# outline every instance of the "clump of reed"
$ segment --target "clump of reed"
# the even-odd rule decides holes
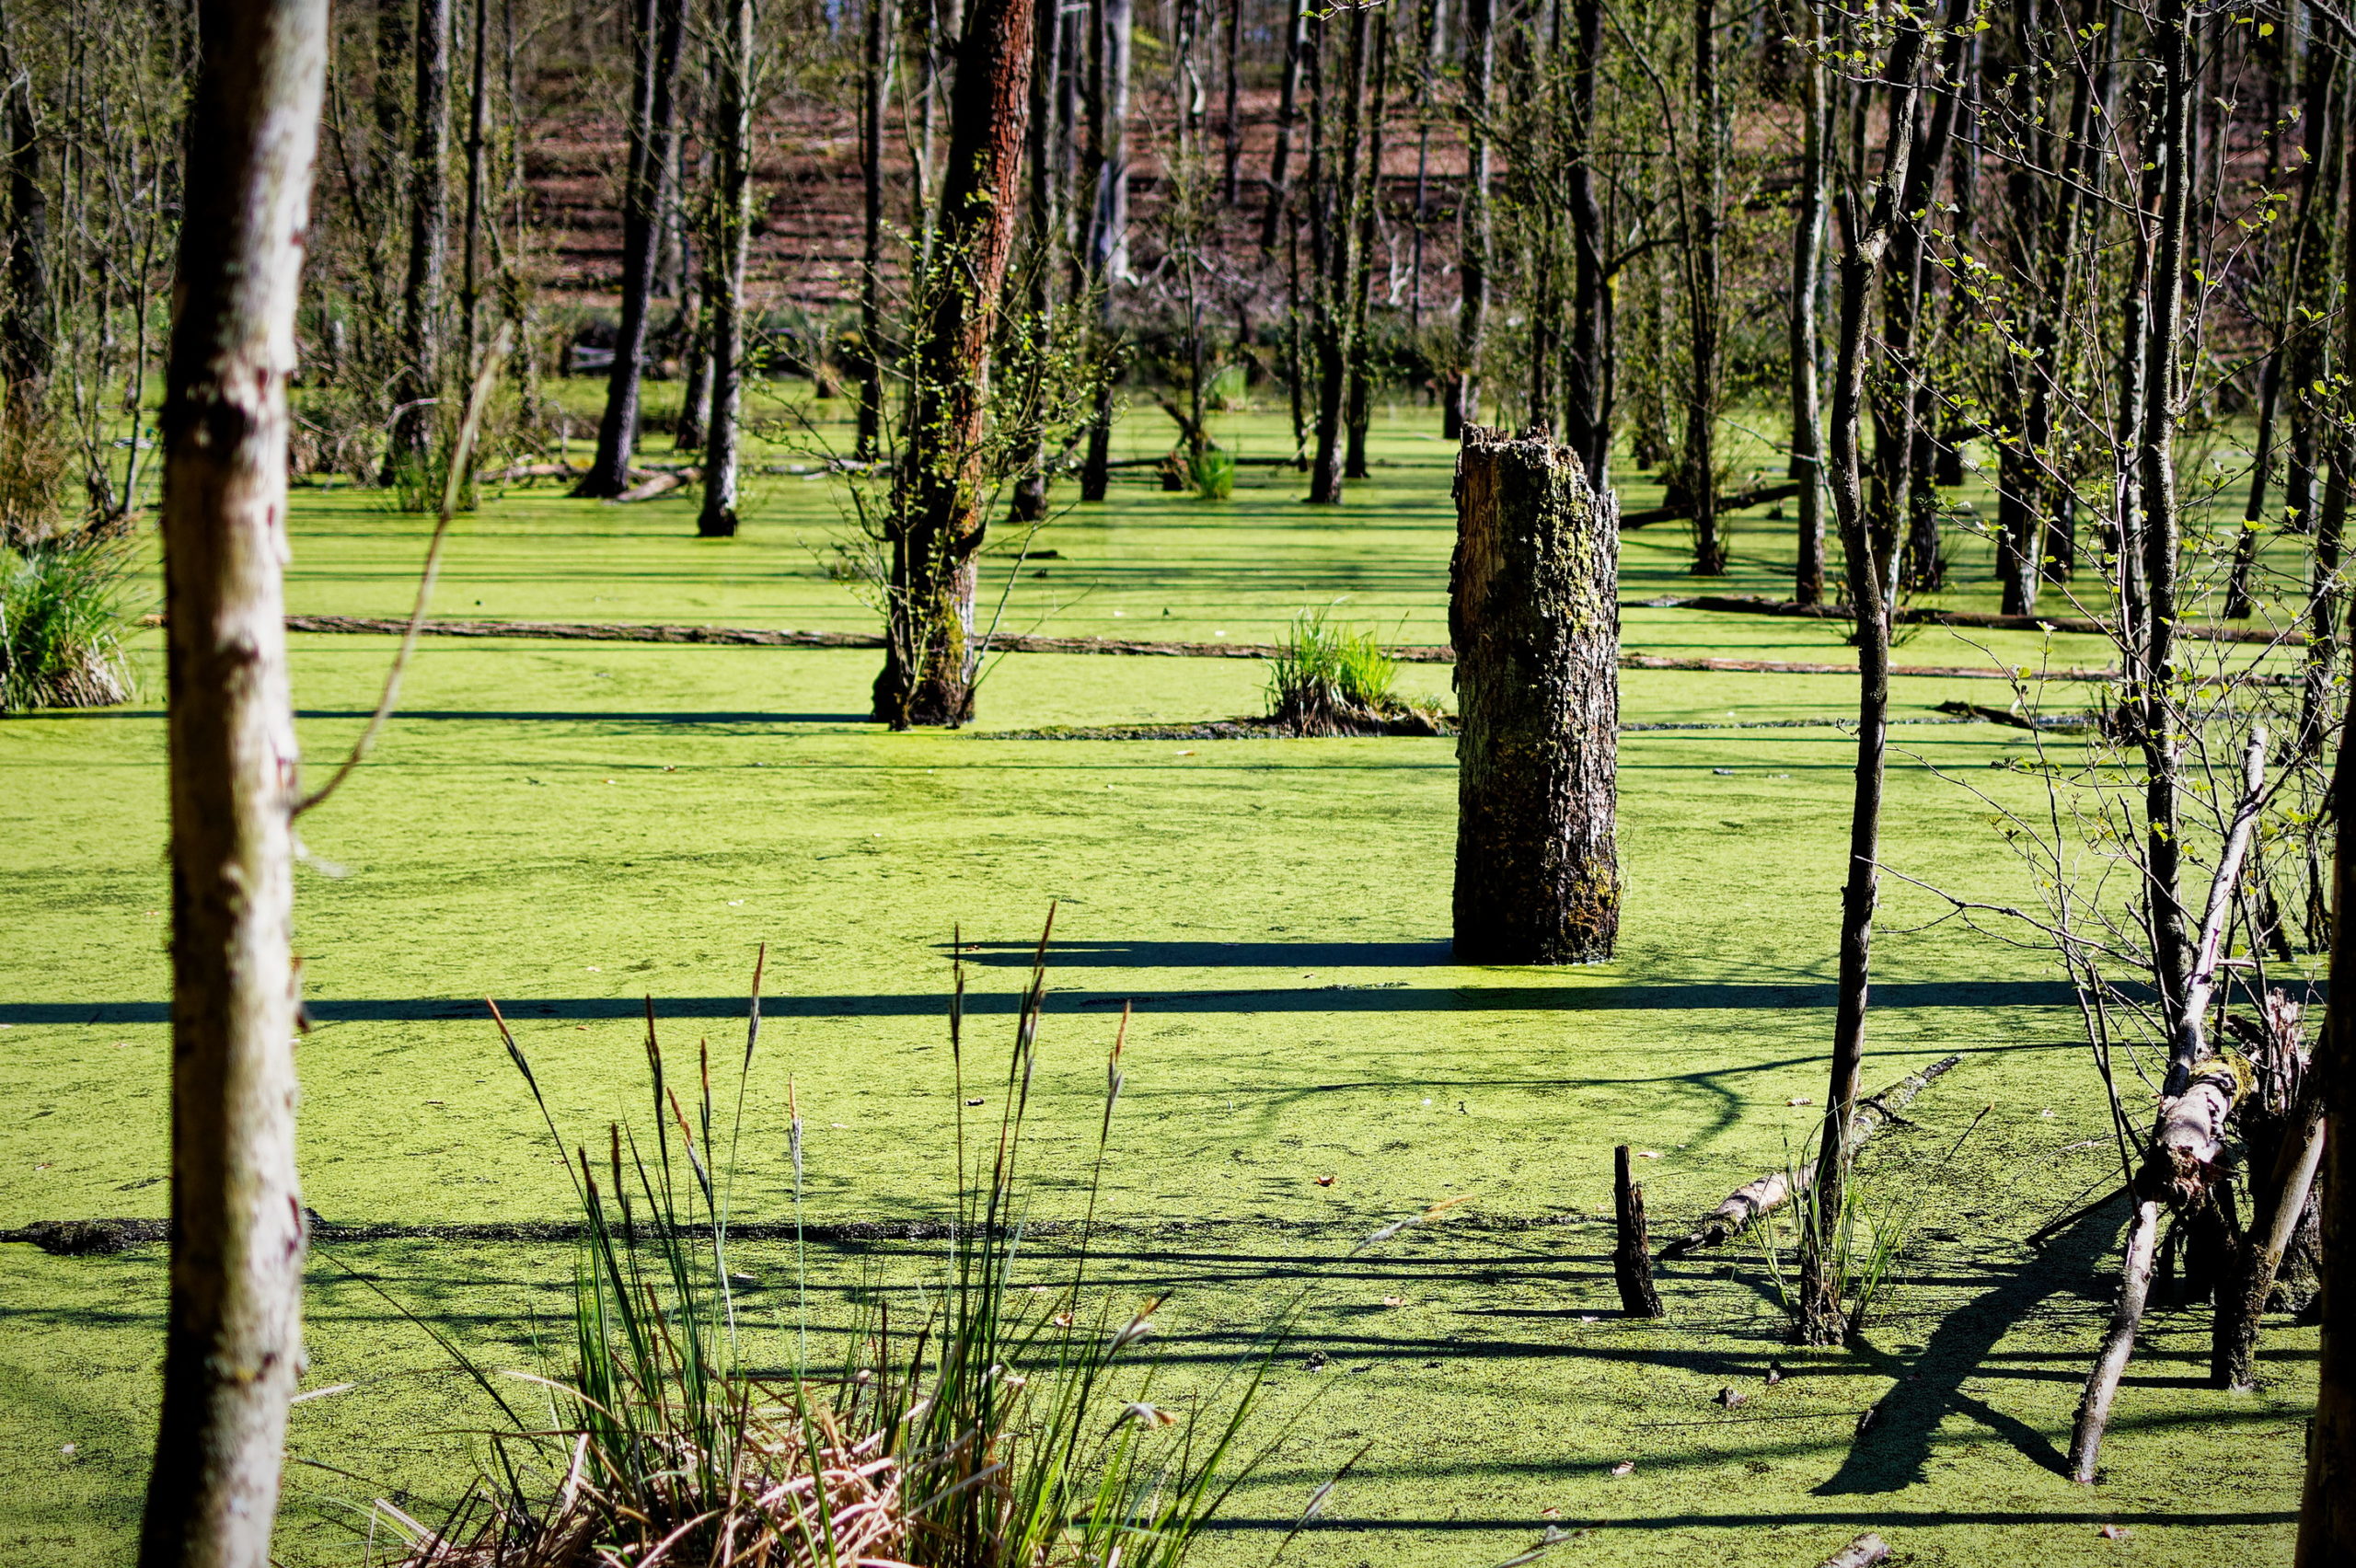
[[[1399,663],[1370,629],[1333,626],[1324,608],[1298,615],[1277,647],[1267,688],[1268,716],[1279,728],[1301,736],[1448,732],[1442,715],[1398,698],[1395,690]]]
[[[804,1347],[789,1374],[756,1372],[740,1344],[738,1297],[747,1283],[730,1262],[731,1201],[746,1087],[760,1032],[758,969],[733,1107],[721,1115],[708,1048],[682,1102],[649,1012],[646,1051],[654,1113],[651,1129],[610,1125],[599,1159],[562,1138],[525,1050],[501,1018],[499,1033],[571,1171],[582,1223],[568,1366],[525,1378],[547,1409],[519,1412],[501,1381],[444,1342],[513,1426],[491,1435],[485,1476],[438,1526],[380,1500],[377,1515],[403,1539],[403,1568],[1177,1568],[1230,1493],[1285,1433],[1248,1454],[1239,1446],[1292,1306],[1227,1376],[1181,1414],[1154,1404],[1152,1366],[1140,1359],[1160,1300],[1126,1311],[1086,1308],[1086,1271],[1103,1157],[1123,1082],[1118,1035],[1107,1064],[1103,1118],[1077,1257],[1057,1286],[1021,1284],[1024,1137],[1045,980],[1043,934],[1005,1067],[998,1127],[980,1155],[967,1146],[961,968],[948,1014],[959,1118],[956,1226],[927,1321],[895,1325],[882,1309],[856,1323],[839,1366],[817,1368]],[[799,1109],[786,1131],[797,1225],[804,1176]]]
[[[125,588],[132,571],[128,552],[118,541],[87,539],[75,542],[46,541],[0,555],[0,711],[111,706],[128,700],[135,687],[121,643]]]

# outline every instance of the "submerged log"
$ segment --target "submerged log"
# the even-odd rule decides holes
[[[1450,621],[1460,711],[1460,815],[1453,904],[1455,957],[1472,963],[1556,964],[1608,960],[1616,940],[1621,892],[1615,844],[1618,629],[1616,502],[1590,487],[1578,456],[1541,432],[1517,436],[1470,426],[1457,465],[1459,534],[1451,571]]]
[[[1809,1160],[1796,1171],[1774,1170],[1735,1190],[1687,1235],[1667,1244],[1658,1254],[1665,1261],[1720,1244],[1746,1231],[1754,1222],[1807,1191],[1815,1179],[1815,1163]],[[1853,1114],[1851,1144],[1852,1155],[1879,1130],[1895,1120],[1923,1089],[1960,1063],[1960,1055],[1951,1055],[1894,1082],[1877,1094],[1858,1101]]]
[[[1665,1315],[1652,1275],[1642,1187],[1632,1181],[1630,1147],[1624,1144],[1616,1147],[1614,1160],[1615,1234],[1614,1274],[1623,1309],[1632,1316],[1657,1319]]]
[[[1869,1532],[1860,1536],[1826,1560],[1820,1568],[1870,1568],[1888,1560],[1891,1550],[1877,1534]]]

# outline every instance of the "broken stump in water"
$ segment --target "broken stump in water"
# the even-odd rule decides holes
[[[1555,965],[1609,959],[1614,948],[1620,901],[1615,843],[1617,689],[1617,502],[1590,486],[1578,457],[1541,430],[1518,436],[1468,426],[1455,477],[1460,531],[1451,572],[1450,621],[1460,714],[1460,819],[1453,905],[1454,953],[1460,963]]]
[[[1653,1280],[1642,1187],[1632,1181],[1630,1147],[1623,1144],[1615,1148],[1614,1166],[1616,1239],[1613,1269],[1623,1309],[1632,1316],[1657,1319],[1665,1314]]]

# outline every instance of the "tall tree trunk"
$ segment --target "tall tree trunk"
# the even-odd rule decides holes
[[[1223,158],[1222,186],[1226,205],[1231,210],[1240,204],[1242,133],[1241,120],[1240,59],[1245,0],[1228,0],[1223,52],[1224,98],[1222,118]]]
[[[206,0],[198,12],[202,55],[191,100],[173,327],[162,416],[173,967],[170,1278],[161,1412],[142,1528],[141,1568],[265,1568],[277,1502],[287,1411],[304,1363],[300,1329],[306,1227],[294,1159],[296,983],[291,942],[293,829],[299,771],[283,630],[289,377],[329,34],[327,0]]]
[[[1910,14],[1900,22],[1884,78],[1890,85],[1886,150],[1871,211],[1863,223],[1850,222],[1850,243],[1841,258],[1839,334],[1829,442],[1828,479],[1843,548],[1860,656],[1858,748],[1840,948],[1836,1020],[1827,1105],[1802,1247],[1800,1336],[1809,1343],[1841,1343],[1847,1327],[1833,1261],[1848,1175],[1869,991],[1871,944],[1878,880],[1878,823],[1883,791],[1888,697],[1890,618],[1896,565],[1896,539],[1877,537],[1864,496],[1859,447],[1865,393],[1866,337],[1876,274],[1888,250],[1911,161],[1923,31],[1920,21]]]
[[[1822,604],[1824,592],[1824,470],[1819,375],[1823,343],[1819,307],[1822,288],[1827,206],[1826,166],[1831,111],[1824,65],[1819,54],[1822,30],[1814,0],[1800,0],[1799,15],[1804,30],[1799,66],[1804,134],[1800,182],[1796,193],[1792,248],[1792,293],[1788,344],[1792,436],[1790,477],[1803,487],[1796,500],[1797,548],[1794,598],[1807,606]]]
[[[1611,434],[1607,410],[1605,359],[1607,355],[1605,252],[1608,243],[1601,209],[1596,194],[1593,153],[1598,68],[1601,48],[1602,0],[1573,0],[1574,46],[1567,107],[1567,217],[1572,246],[1571,334],[1565,387],[1566,444],[1581,455],[1591,483],[1599,489],[1608,487]]]
[[[1491,227],[1488,193],[1493,166],[1488,121],[1495,71],[1493,0],[1465,0],[1463,16],[1465,129],[1468,165],[1459,208],[1461,230],[1459,271],[1460,298],[1455,363],[1444,392],[1443,435],[1457,440],[1466,427],[1478,421],[1480,404],[1479,363],[1484,341]]]
[[[1299,94],[1310,22],[1310,9],[1305,0],[1296,0],[1292,12],[1281,84],[1279,111],[1267,181],[1267,196],[1262,222],[1261,245],[1264,252],[1274,248],[1284,215],[1291,204],[1291,160],[1293,142],[1299,117]]]
[[[1927,462],[1924,349],[1929,331],[1929,207],[1937,196],[1956,116],[1966,37],[1964,6],[1951,3],[1949,16],[1953,29],[1942,52],[1938,73],[1943,84],[1910,165],[1888,263],[1884,271],[1884,338],[1892,364],[1894,384],[1880,403],[1876,448],[1881,508],[1888,529],[1904,529],[1900,581],[1911,590],[1937,589],[1945,575],[1934,492],[1915,482]]]
[[[4,104],[7,181],[6,293],[0,304],[0,398],[13,394],[29,398],[47,378],[52,363],[47,196],[42,175],[41,145],[32,78],[9,41],[0,39],[0,68],[8,74]],[[6,12],[0,10],[0,32],[8,25]]]
[[[472,57],[468,133],[462,272],[462,375],[470,380],[477,371],[475,363],[479,345],[481,290],[481,232],[487,166],[488,99],[487,59],[489,0],[473,0]]]
[[[1460,700],[1460,816],[1453,901],[1454,954],[1460,963],[1554,964],[1606,960],[1614,951],[1620,905],[1615,829],[1618,511],[1610,492],[1594,490],[1577,455],[1534,432],[1519,438],[1472,426],[1459,455],[1456,487],[1460,530],[1451,571],[1450,623]]]
[[[704,445],[703,492],[698,525],[699,537],[731,537],[738,531],[738,474],[744,372],[744,300],[751,222],[751,115],[755,46],[752,0],[722,0],[723,37],[717,39],[711,134],[713,164],[712,231],[704,241],[710,264],[706,292],[711,311],[710,412]]]
[[[2179,518],[2174,445],[2179,336],[2182,325],[2189,183],[2188,121],[2193,81],[2186,0],[2160,0],[2153,27],[2161,67],[2155,125],[2145,156],[2159,177],[2159,207],[2154,218],[2145,303],[2142,402],[2137,454],[2142,510],[2141,559],[2145,620],[2137,722],[2145,762],[2146,894],[2157,986],[2171,1020],[2182,1010],[2190,954],[2181,895],[2181,799],[2184,740],[2176,703],[2177,674],[2173,667],[2177,620]],[[2181,1094],[2193,1064],[2173,1051],[2164,1093]]]
[[[403,362],[398,385],[399,404],[386,469],[388,480],[400,467],[421,476],[429,464],[436,417],[433,405],[442,383],[440,343],[443,289],[447,250],[448,201],[446,171],[449,110],[450,0],[417,0],[415,17],[415,92],[410,166],[410,247],[403,301]]]
[[[1339,504],[1344,495],[1343,443],[1352,311],[1349,294],[1359,274],[1357,206],[1360,197],[1362,121],[1369,67],[1369,14],[1367,8],[1351,9],[1349,52],[1342,84],[1343,101],[1338,154],[1329,149],[1325,162],[1339,168],[1321,206],[1328,214],[1327,269],[1315,312],[1315,338],[1319,384],[1309,503]]]
[[[648,29],[636,52],[641,77],[637,95],[645,117],[634,125],[623,201],[624,231],[619,324],[595,457],[574,493],[583,497],[611,499],[629,488],[629,473],[638,434],[642,369],[648,333],[655,252],[661,237],[664,175],[670,165],[676,127],[674,106],[685,22],[686,0],[651,0],[640,21]]]
[[[881,453],[884,389],[882,267],[884,248],[885,135],[894,55],[890,43],[894,36],[893,0],[867,0],[866,40],[862,76],[861,156],[864,198],[860,294],[860,356],[855,455],[862,461],[874,461]]]
[[[1091,124],[1098,175],[1090,245],[1091,273],[1099,302],[1099,390],[1083,464],[1081,498],[1087,502],[1103,502],[1109,489],[1110,444],[1114,409],[1114,383],[1122,361],[1114,316],[1114,290],[1126,276],[1129,174],[1127,139],[1134,18],[1133,0],[1098,0],[1102,16]]]
[[[895,728],[961,724],[972,716],[977,650],[972,628],[976,556],[987,529],[981,507],[988,352],[1011,248],[1033,48],[1033,0],[975,0],[961,55],[952,115],[948,165],[937,225],[936,268],[913,358],[914,381],[907,442],[891,514],[892,558],[886,661],[874,685],[874,715]]]
[[[1723,314],[1723,244],[1727,128],[1718,63],[1718,25],[1715,0],[1694,0],[1692,81],[1697,119],[1694,210],[1687,215],[1696,233],[1689,242],[1691,352],[1685,439],[1685,478],[1693,505],[1694,576],[1724,575],[1727,559],[1717,524],[1716,408],[1720,378],[1718,361]]]
[[[2330,985],[2323,1030],[2310,1071],[2319,1081],[2326,1116],[2321,1207],[2321,1280],[2323,1316],[2315,1415],[2307,1432],[2305,1473],[2294,1561],[2298,1568],[2333,1568],[2356,1560],[2356,931],[2349,924],[2356,905],[2356,857],[2350,856],[2350,825],[2356,823],[2356,723],[2342,723],[2331,790],[2331,818],[2336,825],[2332,870]]]
[[[1057,208],[1063,176],[1055,160],[1057,100],[1063,30],[1055,6],[1036,6],[1029,109],[1030,252],[1028,284],[1030,322],[1022,335],[1029,337],[1034,352],[1048,352],[1057,302],[1055,286],[1057,241],[1061,226]],[[1027,449],[1014,489],[1010,519],[1019,523],[1039,522],[1048,514],[1049,478],[1045,466],[1045,430],[1034,427],[1026,436]],[[1198,316],[1190,310],[1193,344],[1197,365],[1195,396],[1199,398],[1200,332]]]
[[[1390,13],[1386,8],[1376,16],[1372,106],[1368,136],[1368,163],[1365,186],[1358,203],[1356,266],[1349,291],[1349,382],[1345,424],[1345,478],[1368,478],[1367,443],[1371,416],[1372,380],[1368,331],[1374,250],[1378,239],[1390,68]]]

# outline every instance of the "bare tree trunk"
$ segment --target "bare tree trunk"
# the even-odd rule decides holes
[[[1568,105],[1567,215],[1572,243],[1573,277],[1570,345],[1565,387],[1566,443],[1583,458],[1591,483],[1600,489],[1608,486],[1611,433],[1606,401],[1606,276],[1604,254],[1608,242],[1592,164],[1598,65],[1601,48],[1602,0],[1574,0],[1575,37]]]
[[[1282,78],[1279,113],[1267,182],[1267,199],[1263,216],[1261,244],[1264,252],[1274,248],[1284,214],[1291,203],[1290,165],[1293,141],[1299,117],[1299,101],[1311,10],[1305,3],[1296,3],[1293,10]]]
[[[141,1535],[141,1568],[264,1568],[270,1558],[287,1411],[304,1363],[300,1332],[306,1227],[294,1159],[296,985],[291,942],[293,830],[299,767],[287,676],[282,594],[289,421],[286,396],[328,44],[327,0],[207,0],[199,12],[202,56],[191,102],[175,314],[162,418],[172,892],[173,1035],[170,1278],[162,1406]]]
[[[1134,20],[1132,0],[1098,0],[1102,16],[1091,126],[1098,156],[1098,179],[1091,236],[1091,275],[1099,295],[1101,381],[1094,419],[1090,427],[1082,475],[1081,500],[1102,502],[1109,488],[1110,442],[1114,417],[1114,378],[1121,359],[1114,320],[1114,293],[1127,272],[1128,179],[1127,137]]]
[[[0,37],[0,68],[10,77],[5,87],[5,123],[8,210],[6,294],[0,302],[0,396],[29,396],[47,379],[52,362],[47,197],[42,174],[41,143],[31,76],[6,39]],[[6,31],[6,17],[0,11],[0,34]]]
[[[1792,428],[1790,477],[1802,486],[1796,503],[1798,525],[1794,601],[1802,605],[1820,605],[1824,595],[1823,461],[1819,381],[1822,338],[1819,306],[1822,285],[1826,214],[1826,167],[1831,113],[1823,64],[1816,52],[1821,30],[1814,0],[1801,0],[1799,9],[1805,29],[1800,64],[1803,144],[1800,182],[1796,197],[1792,249],[1792,295],[1788,345]]]
[[[1386,8],[1376,16],[1372,106],[1368,138],[1368,168],[1358,207],[1356,266],[1349,290],[1349,382],[1345,424],[1345,478],[1368,478],[1367,443],[1371,415],[1372,379],[1369,367],[1368,333],[1373,252],[1377,242],[1390,69],[1390,13]]]
[[[440,338],[444,276],[446,269],[448,203],[446,171],[449,105],[450,0],[416,0],[415,97],[410,170],[410,248],[403,302],[403,363],[398,386],[399,404],[387,464],[387,481],[402,467],[421,473],[429,462],[436,418],[433,404],[441,386]]]
[[[744,299],[751,214],[751,117],[755,43],[752,0],[724,0],[722,14],[726,34],[713,41],[717,52],[711,133],[714,179],[711,233],[704,240],[709,265],[707,294],[712,315],[709,423],[704,443],[703,491],[697,530],[700,537],[733,537],[738,530],[738,472],[745,352]]]
[[[1033,324],[1025,329],[1037,352],[1047,352],[1057,303],[1055,287],[1057,241],[1062,225],[1057,209],[1063,177],[1054,159],[1062,26],[1056,6],[1047,5],[1036,7],[1029,112],[1030,244],[1029,307]],[[1043,429],[1034,428],[1027,436],[1027,453],[1015,484],[1010,514],[1014,523],[1035,523],[1048,516],[1049,487]],[[1200,318],[1190,307],[1196,399],[1200,398]]]
[[[2335,827],[2329,989],[2324,1025],[2310,1073],[2319,1085],[2325,1114],[2320,1276],[2324,1308],[2315,1415],[2307,1432],[2306,1468],[2294,1561],[2299,1568],[2333,1568],[2356,1560],[2356,1326],[2350,1305],[2356,1303],[2356,1032],[2351,1032],[2351,1013],[2356,1013],[2356,933],[2348,924],[2356,905],[2356,857],[2350,857],[2350,824],[2356,824],[2356,723],[2342,723],[2331,790],[2331,815]]]
[[[1463,24],[1465,56],[1463,88],[1468,168],[1460,202],[1460,299],[1455,366],[1444,392],[1443,435],[1458,440],[1465,429],[1478,421],[1480,404],[1479,363],[1484,340],[1491,226],[1489,190],[1492,168],[1491,139],[1486,123],[1495,74],[1495,46],[1492,0],[1465,0]]]
[[[860,356],[855,455],[862,461],[873,461],[880,455],[884,409],[883,278],[885,133],[894,56],[891,44],[895,30],[893,0],[867,0],[866,40],[862,81],[861,154],[864,201],[860,294]]]
[[[1617,508],[1610,493],[1593,489],[1577,456],[1536,432],[1516,438],[1476,426],[1466,429],[1455,481],[1460,532],[1451,571],[1450,626],[1460,706],[1460,814],[1453,904],[1454,952],[1458,963],[1486,964],[1557,964],[1608,960],[1616,941],[1621,893],[1616,857],[1614,778],[1618,713]]]
[[[1633,1317],[1657,1319],[1665,1315],[1652,1275],[1643,1188],[1632,1180],[1630,1147],[1623,1144],[1615,1147],[1614,1161],[1615,1237],[1614,1265],[1615,1281],[1623,1311]]]
[[[1911,14],[1900,22],[1886,72],[1890,99],[1882,177],[1865,221],[1850,225],[1851,241],[1842,257],[1839,334],[1827,476],[1842,538],[1855,622],[1860,670],[1858,751],[1840,951],[1835,1039],[1812,1200],[1802,1245],[1800,1336],[1810,1343],[1841,1343],[1847,1330],[1832,1263],[1853,1148],[1853,1126],[1863,1054],[1878,873],[1878,826],[1884,780],[1895,539],[1876,539],[1863,493],[1859,441],[1864,409],[1867,327],[1876,275],[1890,245],[1910,167],[1923,30]]]
[[[1228,207],[1233,209],[1240,203],[1242,138],[1241,121],[1239,57],[1241,52],[1244,0],[1229,0],[1223,50],[1224,99],[1222,120],[1223,155],[1223,193]]]
[[[491,30],[491,0],[474,0],[474,76],[467,98],[467,190],[466,255],[459,282],[458,306],[463,334],[459,340],[460,373],[471,381],[475,373],[475,356],[482,340],[482,212],[483,182],[490,148],[491,85],[489,77]]]
[[[637,93],[645,117],[631,127],[632,145],[625,185],[620,317],[595,454],[575,493],[583,497],[610,499],[626,491],[639,429],[641,391],[655,260],[663,222],[663,186],[671,162],[676,132],[675,98],[685,25],[686,0],[651,0],[640,20],[644,32],[636,52],[641,78]]]
[[[1328,147],[1323,160],[1329,169],[1338,163],[1338,172],[1319,204],[1327,229],[1326,265],[1315,308],[1314,333],[1319,383],[1309,504],[1339,504],[1344,498],[1343,443],[1351,323],[1350,289],[1358,277],[1357,204],[1360,199],[1362,119],[1369,69],[1369,14],[1364,7],[1350,11],[1349,53],[1341,86],[1344,100],[1336,150]]]
[[[1715,0],[1694,0],[1692,82],[1697,117],[1694,210],[1686,216],[1696,231],[1691,242],[1691,376],[1687,400],[1685,476],[1693,502],[1694,576],[1724,575],[1727,559],[1717,525],[1716,407],[1720,377],[1718,363],[1723,310],[1724,174],[1727,129],[1721,96]]]
[[[987,528],[981,508],[988,351],[1012,244],[1033,48],[1033,0],[976,0],[961,52],[951,121],[948,166],[938,222],[935,270],[914,355],[910,418],[891,523],[892,571],[886,662],[874,685],[874,715],[898,730],[917,725],[960,725],[972,716],[977,650],[972,638],[976,559]]]

